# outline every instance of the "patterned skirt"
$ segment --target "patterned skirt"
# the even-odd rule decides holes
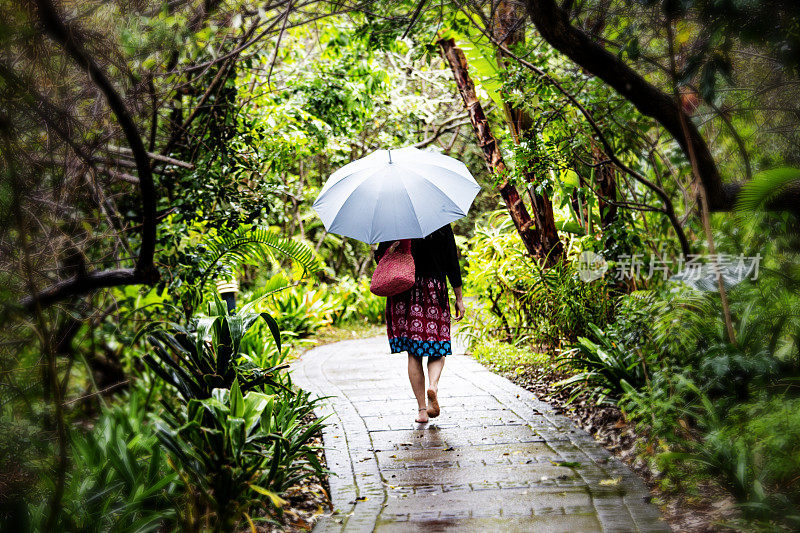
[[[408,291],[387,298],[386,309],[387,333],[392,354],[407,351],[409,355],[438,357],[451,354],[450,315],[448,291],[446,280],[432,277],[417,276],[415,283]]]

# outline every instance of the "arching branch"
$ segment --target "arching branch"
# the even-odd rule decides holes
[[[726,210],[731,208],[737,187],[723,185],[716,163],[705,140],[695,126],[671,96],[650,83],[619,58],[608,51],[584,32],[570,24],[568,13],[557,6],[553,0],[527,0],[528,13],[541,35],[548,43],[582,67],[607,83],[635,106],[642,114],[654,118],[672,135],[687,156],[691,151],[696,159],[699,175],[706,192],[711,210]],[[682,119],[687,125],[686,131],[682,125]]]
[[[90,78],[102,93],[115,116],[131,149],[137,170],[142,207],[141,245],[135,269],[136,274],[143,282],[152,283],[158,281],[159,275],[153,263],[156,238],[156,194],[150,160],[139,131],[124,101],[103,70],[84,49],[74,32],[65,25],[51,0],[36,0],[39,18],[46,33],[56,42],[61,45],[72,59],[88,72]]]

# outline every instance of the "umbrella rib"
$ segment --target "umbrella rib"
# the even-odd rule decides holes
[[[344,211],[344,208],[351,199],[358,189],[366,183],[366,180],[354,188],[342,204],[339,210],[332,220],[330,224],[329,231],[333,228],[336,223],[337,219],[341,216]],[[374,219],[374,214],[377,207],[378,202],[376,198],[372,211],[372,219]]]
[[[411,195],[406,186],[405,182],[401,180],[401,183],[407,195],[409,203],[411,206],[412,211],[414,215],[414,220],[416,221],[420,234],[424,233],[423,232],[421,224]]]
[[[406,171],[418,176],[431,186],[440,192],[450,205],[456,208],[456,211],[462,216],[466,216],[466,213],[464,213],[460,206],[459,206],[449,197],[447,193],[435,184],[434,182],[415,171],[408,169]]]

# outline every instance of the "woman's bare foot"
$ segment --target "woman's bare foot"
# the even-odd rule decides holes
[[[427,391],[427,395],[429,406],[427,409],[427,415],[431,418],[438,417],[440,413],[440,409],[437,396],[437,392],[436,388],[429,388]]]
[[[420,413],[416,419],[415,422],[420,423],[427,423],[428,421],[428,417],[426,412],[427,408],[425,407],[421,407],[423,408],[419,408],[418,412]]]

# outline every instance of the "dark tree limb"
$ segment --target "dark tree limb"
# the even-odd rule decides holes
[[[406,29],[402,35],[400,39],[405,39],[410,32],[417,20],[427,0],[420,0],[417,5],[411,17],[410,18],[409,23]]]
[[[282,26],[277,38],[272,59],[271,60],[269,69],[266,80],[267,87],[271,88],[270,82],[272,73],[276,62],[277,62],[280,45],[286,29],[292,7],[292,0],[289,0],[284,13]]]
[[[97,289],[134,284],[147,283],[146,278],[135,269],[130,268],[114,269],[92,272],[82,275],[77,275],[52,285],[38,292],[34,295],[27,297],[20,302],[21,307],[27,311],[34,309],[38,305],[45,307],[72,296],[86,294]]]
[[[116,118],[131,149],[137,169],[142,207],[141,244],[135,270],[135,277],[145,283],[155,283],[160,277],[154,263],[156,239],[156,192],[149,157],[140,133],[124,101],[103,70],[84,49],[76,34],[65,25],[51,0],[36,0],[39,18],[46,33],[56,42],[61,45],[72,59],[89,74],[90,78],[102,93]],[[54,292],[47,288],[44,293]]]
[[[635,106],[641,113],[658,121],[674,138],[688,157],[693,152],[697,165],[698,173],[706,193],[710,210],[729,210],[733,205],[738,186],[725,186],[722,182],[716,163],[705,140],[695,126],[671,96],[650,83],[615,55],[608,51],[583,31],[571,25],[568,13],[556,5],[553,0],[527,0],[527,11],[542,37],[552,46],[580,66],[607,83]],[[687,125],[686,130],[682,126],[682,119]]]
[[[413,145],[416,148],[424,148],[437,141],[441,135],[445,133],[461,127],[461,126],[470,123],[466,112],[447,119],[436,126],[432,134],[425,139]]]

